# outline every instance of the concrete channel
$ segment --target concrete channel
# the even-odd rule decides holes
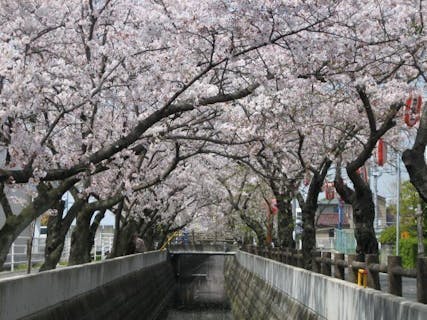
[[[195,255],[180,255],[172,256],[171,259],[177,279],[177,284],[174,295],[167,309],[159,319],[176,320],[208,319],[223,320],[232,320],[231,306],[226,291],[224,273],[226,255]]]
[[[32,319],[99,320],[178,320],[182,319],[265,320],[307,319],[354,320],[400,319],[427,320],[427,306],[372,289],[358,287],[353,284],[240,251],[233,254],[226,252],[173,252],[155,251],[94,263],[64,268],[21,277],[0,280],[0,320]]]

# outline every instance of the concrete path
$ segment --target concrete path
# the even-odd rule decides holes
[[[412,278],[402,277],[402,296],[407,299],[413,301],[417,301],[416,279]],[[387,274],[381,273],[380,274],[380,279],[381,291],[389,293],[388,292],[388,278]]]

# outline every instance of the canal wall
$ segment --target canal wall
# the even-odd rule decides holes
[[[284,320],[293,309],[288,309],[295,303],[296,307],[302,307],[311,310],[310,316],[332,320],[356,320],[360,319],[373,320],[399,320],[403,319],[420,320],[427,319],[427,305],[411,301],[372,289],[360,287],[354,284],[322,275],[238,250],[236,254],[236,261],[227,263],[226,273],[227,285],[229,289],[232,302],[232,310],[237,312],[236,319],[275,319],[277,318],[276,314],[281,314]],[[271,318],[269,313],[265,313],[266,317],[241,317],[239,312],[244,312],[244,308],[255,309],[252,305],[257,303],[256,298],[251,298],[257,294],[262,303],[258,304],[257,308],[265,309],[264,303],[270,304],[272,309],[276,310]],[[246,278],[250,281],[255,278],[259,286],[250,284],[238,290],[233,289],[233,285],[240,286],[238,284]],[[287,317],[291,319],[310,319],[297,313],[294,317]],[[237,280],[234,285],[233,278]],[[282,297],[287,296],[288,300]]]
[[[240,265],[234,257],[228,257],[225,264],[226,291],[230,301],[234,320],[257,320],[261,319],[276,320],[293,320],[297,319],[312,320],[323,319],[318,315],[303,304],[276,288],[245,268]]]
[[[63,319],[78,320],[91,319],[155,319],[164,307],[173,293],[175,285],[175,277],[172,267],[167,258],[166,252],[155,251],[146,253],[117,258],[100,262],[68,267],[44,272],[23,277],[0,280],[0,319],[4,320],[27,319]]]

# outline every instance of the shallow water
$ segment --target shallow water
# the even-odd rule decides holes
[[[177,289],[173,300],[170,307],[167,311],[164,319],[169,320],[207,320],[211,319],[216,320],[231,320],[233,319],[228,298],[225,291],[224,264],[225,256],[188,256],[180,257],[175,264],[175,269],[177,277]]]
[[[201,311],[203,310],[196,311],[198,310],[192,311],[183,311],[174,309],[168,310],[168,315],[167,320],[197,320],[201,319],[206,320],[232,320],[233,318],[230,310],[209,310]]]

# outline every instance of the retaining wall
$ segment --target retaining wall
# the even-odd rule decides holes
[[[227,257],[225,265],[226,288],[227,294],[230,300],[233,314],[235,320],[258,320],[262,319],[269,320],[293,320],[297,319],[312,320],[323,319],[304,305],[295,300],[266,282],[251,272],[239,265],[234,257]]]
[[[342,280],[336,279],[291,266],[245,252],[237,251],[236,258],[238,264],[267,283],[277,291],[297,300],[308,308],[312,310],[321,317],[331,320],[341,320],[345,319],[352,320],[360,319],[375,320],[390,320],[394,319],[427,320],[427,305],[409,301],[399,297],[368,288],[363,288],[351,283]],[[282,314],[287,314],[285,309]]]
[[[144,319],[154,319],[173,290],[175,283],[174,274],[165,252],[157,251],[117,258],[100,262],[75,266],[44,272],[23,277],[0,280],[0,320],[29,319],[136,319],[142,315]]]

